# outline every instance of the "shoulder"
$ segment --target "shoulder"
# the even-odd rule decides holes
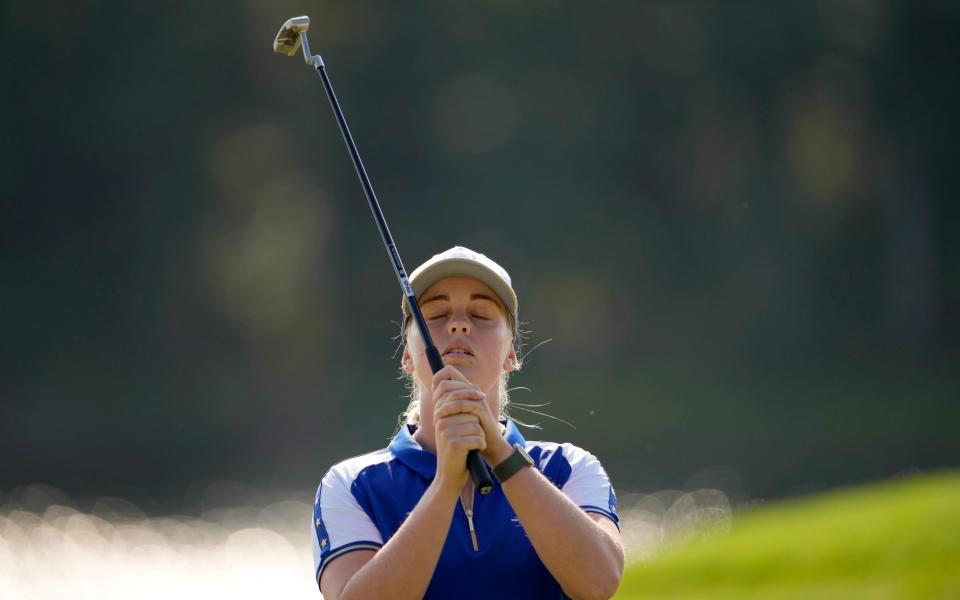
[[[379,465],[385,465],[396,458],[387,447],[386,448],[348,458],[337,463],[330,468],[324,476],[321,483],[321,487],[334,487],[349,486],[365,473]]]
[[[594,465],[599,467],[600,461],[588,451],[570,442],[554,442],[528,441],[525,448],[536,465],[541,471],[547,468],[568,468],[573,470]]]
[[[526,441],[525,448],[534,460],[538,468],[554,463],[562,463],[572,467],[594,462],[599,463],[597,458],[587,450],[568,442]]]
[[[598,459],[587,450],[568,442],[562,443],[542,441],[525,441],[525,448],[530,455],[539,470],[558,487],[564,486],[572,476],[591,471],[604,471]]]
[[[605,470],[596,456],[584,449],[569,443],[537,442],[526,442],[526,448],[540,471],[572,500],[586,512],[602,514],[619,526],[619,517],[617,513],[617,499],[611,482]]]

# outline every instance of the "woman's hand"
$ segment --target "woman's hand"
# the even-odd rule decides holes
[[[467,476],[466,459],[467,451],[475,449],[480,451],[491,465],[496,465],[512,451],[502,436],[500,426],[487,405],[485,392],[471,382],[456,367],[447,365],[433,376],[434,422],[438,461],[438,477],[443,477],[459,490],[464,485]]]

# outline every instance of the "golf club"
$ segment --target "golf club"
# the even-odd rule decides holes
[[[306,63],[314,66],[322,81],[360,181],[406,300],[408,307],[426,347],[426,356],[434,374],[444,367],[442,358],[432,339],[394,242],[361,159],[334,91],[321,56],[311,54],[307,37],[310,21],[308,16],[293,17],[284,23],[273,42],[274,51],[292,56],[301,48]],[[491,474],[476,450],[471,450],[467,457],[467,464],[476,488],[481,495],[489,494],[493,487]]]

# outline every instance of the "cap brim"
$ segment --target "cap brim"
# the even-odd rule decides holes
[[[515,316],[518,312],[518,299],[513,289],[496,273],[492,270],[475,261],[461,258],[450,258],[438,261],[417,274],[416,278],[410,282],[415,294],[418,299],[433,284],[445,278],[452,277],[469,277],[477,280],[485,284],[493,290],[503,303],[509,313]],[[408,312],[405,301],[403,305],[404,312]]]

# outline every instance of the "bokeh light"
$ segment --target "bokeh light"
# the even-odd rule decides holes
[[[284,493],[256,491],[235,482],[215,482],[207,485],[202,494],[206,502],[229,501],[228,505],[212,506],[196,515],[148,516],[134,504],[121,498],[103,497],[94,500],[89,510],[78,510],[63,492],[46,485],[25,486],[0,496],[0,596],[6,600],[65,597],[99,599],[197,597],[266,598],[319,598],[311,575],[313,568],[309,527],[314,506],[302,500],[282,497]],[[728,531],[732,518],[731,505],[721,490],[702,489],[686,492],[666,490],[650,494],[628,494],[621,499],[621,525],[630,563],[650,558],[662,552],[674,552],[696,538]],[[307,491],[294,498],[311,497]]]

